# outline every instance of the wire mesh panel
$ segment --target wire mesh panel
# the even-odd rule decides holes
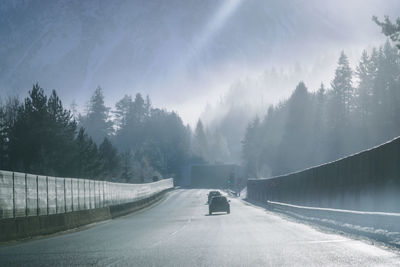
[[[135,201],[149,197],[166,189],[173,187],[173,179],[165,179],[160,181],[152,183],[142,184],[131,184],[115,183],[105,182],[104,194],[106,197],[105,203],[106,202],[108,206],[121,204]]]
[[[85,208],[85,180],[83,179],[79,179],[78,182],[79,198],[78,197],[79,204],[78,202],[79,208],[79,210],[84,210]]]
[[[104,198],[103,202],[104,206],[109,206],[110,202],[109,186],[109,182],[104,182]]]
[[[0,219],[5,218],[12,218],[13,216],[13,176],[12,172],[4,171],[0,171]]]
[[[90,209],[91,209],[95,208],[95,184],[93,180],[89,180],[90,192]]]
[[[113,183],[109,182],[107,182],[108,188],[107,187],[108,193],[108,201],[107,199],[108,206],[114,205],[114,195],[116,195],[112,192],[114,192],[113,187]]]
[[[128,202],[128,198],[130,190],[130,186],[128,185],[123,186],[122,184],[118,184],[117,186],[119,191],[119,200],[118,204],[122,204]]]
[[[56,192],[56,178],[54,177],[47,177],[48,197],[48,214],[56,214],[57,212]]]
[[[95,197],[95,208],[99,208],[100,206],[100,191],[99,193],[100,187],[100,181],[94,181]]]
[[[104,197],[103,191],[104,187],[103,184],[104,186],[104,181],[99,181],[98,186],[99,186],[98,195],[98,201],[99,207],[103,207],[103,195]]]
[[[72,190],[71,189],[72,197],[72,210],[75,211],[79,210],[79,197],[78,184],[79,180],[74,178],[71,178],[71,182]]]
[[[85,209],[90,209],[90,185],[89,180],[85,179],[84,182],[85,198]]]
[[[64,213],[65,211],[65,207],[64,188],[64,178],[55,178],[56,184],[56,200],[57,206],[56,204],[57,209],[56,212],[59,213]]]
[[[145,198],[151,195],[151,190],[150,185],[141,185],[136,189],[136,193],[133,199],[131,200],[137,200]]]
[[[116,200],[117,198],[116,204],[122,204],[123,202],[124,194],[124,190],[123,190],[124,188],[119,184],[115,184],[116,196]]]
[[[104,207],[104,181],[99,181],[98,185],[99,187],[99,195],[98,199],[99,207]]]
[[[15,217],[25,217],[26,215],[26,197],[25,178],[25,174],[23,173],[19,173],[15,172],[14,175],[14,193],[15,213]]]
[[[0,171],[0,219],[5,218],[44,215],[96,208],[126,203],[149,197],[165,189],[172,187],[173,183],[172,179],[167,179],[153,183],[143,184],[133,184],[113,183],[102,181],[98,181],[83,179],[46,177],[29,174]]]
[[[37,176],[35,175],[30,174],[26,174],[26,189],[27,194],[26,198],[27,202],[27,211],[26,209],[27,216],[37,216],[38,212],[37,211],[38,204],[37,183]]]
[[[45,176],[38,176],[38,207],[39,211],[38,214],[41,215],[47,215],[47,177]]]
[[[118,203],[118,194],[119,192],[117,191],[117,187],[115,183],[110,183],[111,199],[111,204],[113,205],[117,205]]]
[[[64,178],[65,181],[64,182],[65,200],[65,212],[71,212],[72,210],[72,189],[71,178]]]

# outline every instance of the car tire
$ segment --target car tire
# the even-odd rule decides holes
[[[209,211],[209,215],[212,215],[212,211],[210,209]]]
[[[230,214],[230,208],[228,208],[227,213],[228,214]]]

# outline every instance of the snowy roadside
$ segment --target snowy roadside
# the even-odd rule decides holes
[[[396,248],[400,248],[400,213],[370,212],[324,208],[301,206],[269,201],[266,203],[252,203],[265,208],[271,211],[280,213],[296,219],[300,221],[315,224],[352,235],[363,237],[387,244],[388,245]]]

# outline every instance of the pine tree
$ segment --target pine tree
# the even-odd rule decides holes
[[[42,88],[40,88],[38,84],[35,84],[29,93],[29,97],[26,98],[23,106],[19,109],[16,122],[11,131],[10,140],[10,167],[14,170],[25,172],[34,172],[41,173],[47,171],[46,153],[45,148],[49,135],[47,130],[48,124],[47,99]]]
[[[99,148],[99,155],[101,167],[101,173],[103,177],[106,180],[112,180],[112,177],[117,177],[119,168],[120,168],[120,160],[118,155],[117,150],[112,144],[108,138],[106,137],[100,145]]]
[[[193,142],[194,142],[193,146],[193,150],[195,154],[203,159],[203,160],[208,161],[209,159],[209,144],[203,124],[201,120],[199,119],[196,125]]]
[[[362,127],[368,127],[367,122],[370,121],[372,102],[373,91],[374,83],[376,76],[377,67],[375,63],[369,55],[365,49],[363,52],[355,73],[359,80],[359,84],[357,88],[357,109],[361,118]]]
[[[281,170],[286,173],[300,168],[305,165],[308,160],[308,158],[300,156],[306,154],[311,154],[311,146],[309,138],[311,135],[312,124],[313,120],[311,114],[311,103],[309,94],[307,88],[303,82],[300,82],[291,96],[288,101],[288,114],[284,130],[283,139],[281,143],[280,158],[281,163],[280,166]]]
[[[391,46],[390,42],[388,40],[384,46],[379,49],[377,59],[377,71],[373,89],[374,103],[373,107],[374,119],[374,127],[376,131],[375,136],[377,137],[374,142],[378,143],[394,137],[400,130],[398,115],[400,111],[399,105],[398,104],[400,100],[399,78],[400,68],[400,61],[397,49]]]
[[[76,130],[77,126],[75,121],[72,118],[71,112],[63,107],[62,103],[55,90],[53,90],[48,100],[47,104],[48,116],[47,129],[49,133],[47,142],[46,143],[46,148],[48,160],[47,161],[49,165],[46,169],[51,169],[56,173],[62,173],[68,175],[72,174],[71,166],[74,160],[74,146]]]
[[[311,134],[311,139],[314,144],[313,147],[313,152],[311,153],[313,156],[313,164],[320,164],[325,162],[325,155],[326,137],[325,139],[327,128],[326,111],[326,107],[325,107],[327,99],[326,94],[326,90],[325,86],[322,82],[320,86],[314,97],[314,108],[312,113],[314,113],[309,116],[313,116],[314,119],[312,128],[314,129]]]
[[[335,76],[331,84],[336,104],[337,104],[337,108],[345,112],[340,119],[344,120],[346,116],[350,113],[352,106],[353,91],[352,82],[352,71],[349,65],[348,59],[344,52],[342,51],[338,61],[338,65],[335,71]]]
[[[259,177],[259,168],[258,163],[260,160],[260,142],[259,138],[260,132],[260,120],[257,116],[248,126],[242,143],[242,155],[244,163],[246,173],[248,177],[257,178]]]
[[[85,131],[91,136],[95,143],[100,144],[105,137],[109,137],[113,132],[112,122],[109,118],[109,114],[110,108],[106,107],[104,101],[104,97],[102,89],[99,86],[95,91],[90,100],[88,107],[87,114],[79,119],[82,127],[84,127]]]
[[[373,20],[376,24],[382,28],[382,33],[387,36],[390,37],[392,41],[397,42],[397,46],[400,50],[400,18],[397,18],[396,22],[394,23],[392,22],[388,16],[385,16],[383,22],[379,21],[377,17],[373,15]]]
[[[81,127],[78,132],[76,139],[77,150],[76,155],[76,159],[77,173],[78,177],[85,178],[93,179],[97,177],[101,174],[101,168],[100,157],[98,151],[97,146],[91,138],[91,137],[86,134],[84,129]]]

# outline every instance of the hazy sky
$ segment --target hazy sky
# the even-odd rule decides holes
[[[192,123],[199,117],[207,103],[214,105],[226,95],[231,85],[246,79],[255,79],[271,68],[292,72],[302,68],[300,78],[313,90],[321,80],[329,81],[339,54],[342,49],[354,60],[358,58],[363,48],[368,48],[386,41],[379,29],[371,20],[372,14],[381,17],[386,14],[394,17],[400,13],[400,0],[233,0],[229,1],[209,0],[132,1],[128,0],[105,1],[70,1],[64,0],[26,1],[0,1],[0,85],[1,95],[16,94],[23,96],[36,80],[43,88],[56,89],[68,105],[74,99],[81,107],[85,104],[96,87],[100,85],[104,90],[108,104],[112,105],[125,94],[148,93],[155,105],[178,111],[185,122]],[[263,96],[265,102],[274,102],[288,94],[294,88],[267,88]],[[241,91],[239,95],[233,97],[241,98],[245,92]],[[251,96],[257,98],[257,92]]]

